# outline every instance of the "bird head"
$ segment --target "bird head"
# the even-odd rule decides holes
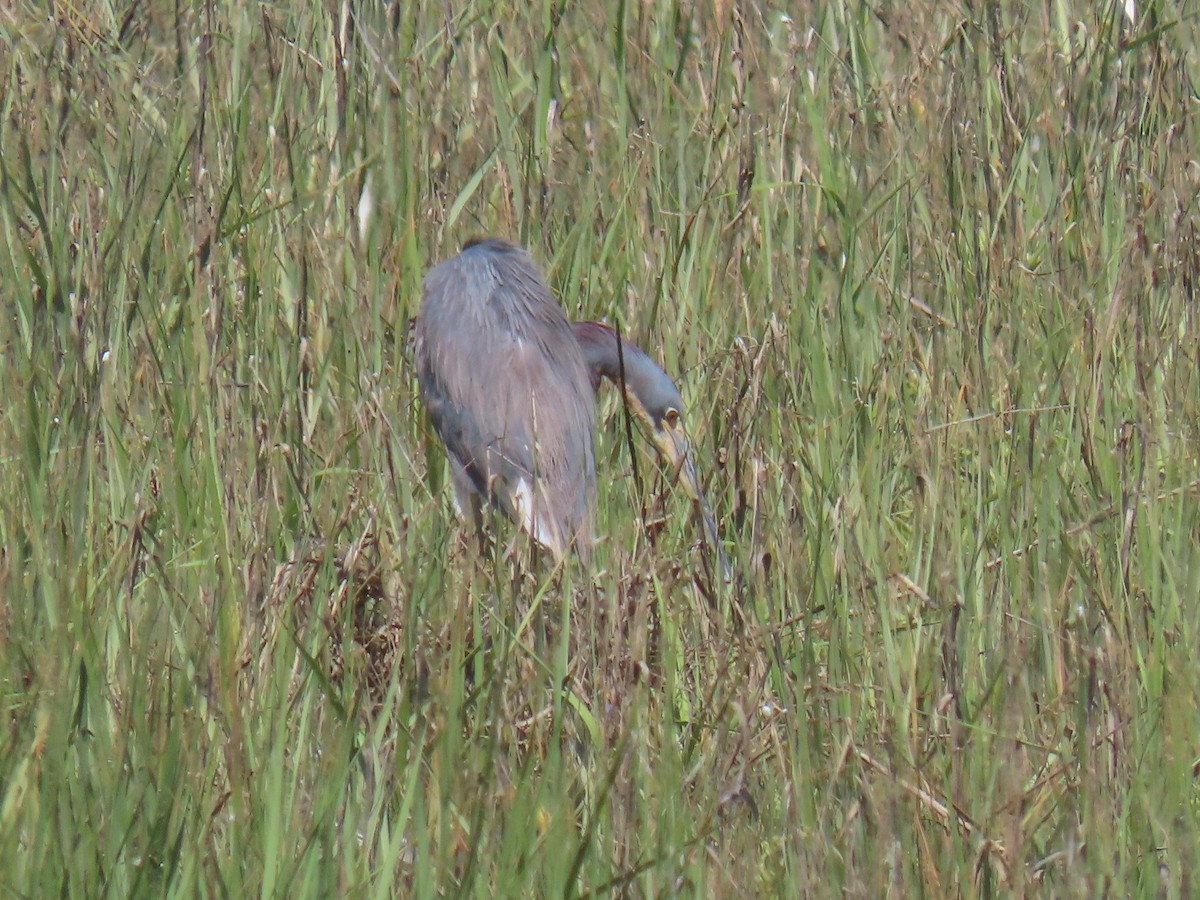
[[[690,443],[684,423],[682,397],[672,379],[647,354],[634,344],[618,337],[612,328],[597,322],[584,321],[571,323],[588,368],[593,388],[598,389],[601,379],[606,378],[623,392],[626,402],[671,474],[672,481],[678,481],[698,511],[706,540],[714,550],[719,562],[722,580],[729,583],[732,578],[732,570],[720,542],[716,521],[708,507],[698,481],[690,450]]]
[[[690,449],[690,441],[684,424],[682,411],[679,406],[671,405],[648,407],[633,389],[626,384],[626,400],[647,435],[656,448],[673,481],[678,481],[693,503],[700,500],[700,491]]]
[[[599,387],[601,378],[606,378],[623,392],[627,404],[654,445],[674,480],[678,480],[691,500],[698,501],[701,495],[690,453],[690,444],[683,418],[684,404],[678,389],[670,377],[638,346],[625,339],[618,340],[616,332],[608,326],[597,322],[573,322],[573,328],[587,364],[594,389]]]

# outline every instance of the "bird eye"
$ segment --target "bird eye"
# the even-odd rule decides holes
[[[680,419],[680,414],[678,410],[672,407],[667,409],[663,417],[665,422],[669,427],[674,428],[678,426]]]

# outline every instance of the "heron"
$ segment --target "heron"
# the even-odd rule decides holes
[[[640,348],[600,322],[570,322],[526,250],[499,237],[468,241],[460,253],[429,270],[415,327],[418,385],[433,426],[446,449],[457,507],[481,529],[484,506],[497,507],[560,562],[572,547],[582,556],[590,544],[595,478],[594,426],[595,394],[606,379],[619,389],[667,468],[700,511],[706,539],[716,548],[726,579],[729,568],[696,476],[683,419],[684,404],[674,381]]]

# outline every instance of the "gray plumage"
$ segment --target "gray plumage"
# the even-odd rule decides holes
[[[458,504],[480,523],[483,501],[496,505],[559,559],[573,544],[583,550],[590,538],[590,510],[594,485],[593,392],[584,358],[567,319],[527,252],[499,238],[469,243],[462,252],[428,272],[416,328],[416,354],[420,387],[435,430],[447,448]]]

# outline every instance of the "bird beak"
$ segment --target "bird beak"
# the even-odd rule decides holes
[[[673,425],[661,420],[653,429],[653,440],[669,470],[673,480],[678,480],[686,493],[693,502],[701,502],[702,497],[693,463],[691,458],[689,441],[681,420],[677,419]]]
[[[721,543],[715,518],[709,508],[699,485],[690,452],[690,444],[681,419],[677,418],[673,424],[662,421],[652,428],[653,440],[672,474],[673,479],[678,480],[696,508],[701,521],[704,538],[715,552],[720,568],[721,579],[727,584],[732,582],[732,569]]]

